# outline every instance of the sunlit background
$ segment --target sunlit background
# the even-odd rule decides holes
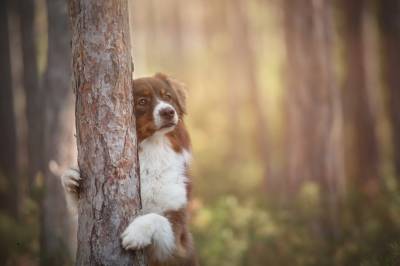
[[[194,157],[192,172],[194,183],[194,194],[191,205],[191,226],[200,263],[205,266],[324,265],[400,265],[400,23],[400,0],[246,0],[134,0],[129,1],[134,78],[163,72],[186,84],[188,93],[188,113],[186,120],[191,135]],[[70,46],[67,6],[63,0],[10,0],[2,2],[0,18],[0,70],[2,87],[0,97],[0,235],[0,265],[72,265],[74,250],[74,230],[68,218],[59,180],[60,173],[75,162],[74,125],[74,104],[70,81]]]

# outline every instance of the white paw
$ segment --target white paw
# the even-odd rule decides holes
[[[81,179],[80,175],[79,170],[73,168],[69,168],[61,177],[62,184],[64,188],[67,192],[74,193],[78,193],[79,191],[79,183]]]
[[[174,236],[171,225],[168,220],[168,219],[158,214],[150,213],[151,214],[144,215],[137,218],[128,226],[121,236],[122,240],[122,246],[126,249],[130,249],[135,250],[146,247],[152,243],[154,244],[157,258],[161,260],[169,256],[172,252],[175,246]]]
[[[148,214],[137,218],[131,223],[121,235],[122,241],[122,246],[126,249],[139,249],[147,246],[151,244],[153,234],[155,229],[151,218]]]

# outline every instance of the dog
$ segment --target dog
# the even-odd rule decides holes
[[[170,265],[191,266],[198,265],[195,255],[192,237],[188,228],[188,207],[191,191],[191,178],[189,174],[189,168],[191,160],[191,148],[190,139],[183,120],[186,113],[186,95],[184,85],[164,74],[158,73],[151,77],[140,78],[133,81],[134,108],[136,124],[140,170],[142,209],[140,215],[130,223],[121,236],[122,247],[129,250],[145,249],[148,259],[149,265],[153,266]],[[79,183],[81,178],[78,170],[71,168],[64,173],[61,178],[66,194],[68,205],[75,209],[79,195]]]

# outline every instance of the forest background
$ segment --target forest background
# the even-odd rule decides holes
[[[195,184],[191,224],[201,264],[209,266],[262,265],[400,265],[400,0],[247,0],[185,0],[130,0],[134,77],[152,75],[156,72],[164,72],[184,82],[188,89],[188,111],[187,122],[192,139],[194,155],[193,175]],[[71,54],[67,2],[62,0],[7,0],[0,4],[0,126],[0,265],[72,265],[76,245],[75,229],[66,209],[59,176],[67,167],[76,163],[76,147],[74,133],[74,98],[71,86]]]

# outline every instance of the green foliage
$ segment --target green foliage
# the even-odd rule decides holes
[[[197,209],[193,219],[193,228],[199,255],[202,265],[214,266],[221,265],[249,265],[253,266],[264,265],[364,265],[400,265],[400,208],[398,192],[382,193],[370,202],[358,191],[348,191],[348,196],[343,203],[334,228],[324,222],[329,215],[322,206],[319,198],[318,185],[311,183],[306,183],[296,199],[290,203],[267,205],[254,202],[254,196],[241,200],[232,195],[220,198],[204,207]]]
[[[39,226],[38,207],[35,201],[28,199],[24,202],[22,217],[21,217],[20,222],[0,211],[0,265],[35,265],[38,263],[39,243]]]

